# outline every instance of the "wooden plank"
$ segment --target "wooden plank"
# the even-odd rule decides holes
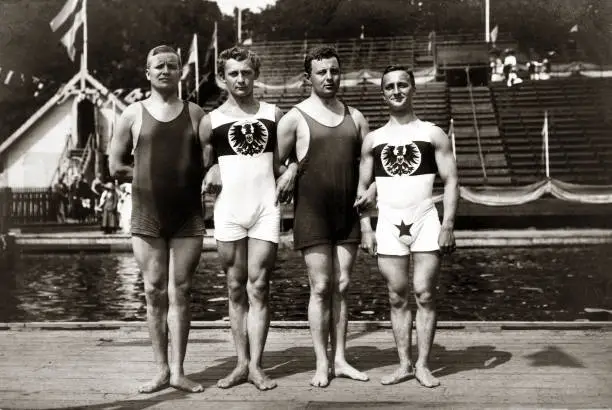
[[[41,407],[94,405],[100,408],[156,407],[171,404],[168,408],[199,407],[213,403],[219,408],[247,406],[251,408],[275,408],[294,405],[311,408],[341,406],[349,408],[356,403],[372,407],[410,403],[421,407],[436,404],[443,407],[554,406],[601,407],[612,401],[608,386],[612,383],[612,365],[608,331],[578,330],[501,330],[493,331],[439,330],[432,353],[431,365],[442,381],[442,387],[434,390],[423,389],[413,380],[394,386],[380,386],[379,378],[397,366],[397,357],[390,329],[364,329],[349,332],[347,358],[370,375],[371,381],[365,384],[338,378],[325,390],[312,388],[308,382],[314,371],[314,357],[308,329],[271,329],[263,364],[278,382],[279,388],[263,394],[247,384],[228,390],[214,388],[216,380],[231,370],[235,362],[235,354],[228,329],[199,329],[192,331],[185,365],[187,374],[206,385],[205,393],[193,395],[166,389],[152,396],[137,395],[133,392],[154,370],[147,332],[142,330],[65,330],[51,331],[37,330],[0,332],[1,355],[8,360],[0,360],[0,407]],[[40,367],[46,355],[52,362]],[[45,351],[45,346],[57,346]]]

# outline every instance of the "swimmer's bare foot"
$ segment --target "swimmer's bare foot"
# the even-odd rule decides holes
[[[254,385],[260,390],[264,391],[273,389],[277,387],[277,383],[271,379],[265,374],[261,368],[257,367],[258,368],[250,368],[249,370],[248,381]]]
[[[430,370],[426,367],[417,365],[415,368],[415,378],[421,385],[425,387],[432,388],[439,386],[441,382],[437,378],[433,376]]]
[[[400,383],[408,379],[414,375],[414,371],[411,365],[406,366],[401,366],[394,372],[381,378],[381,385],[391,385]]]
[[[333,375],[336,377],[343,377],[350,378],[354,380],[363,381],[368,381],[369,379],[366,373],[360,372],[345,361],[343,362],[335,362],[334,367]]]
[[[224,389],[230,388],[237,385],[244,383],[248,380],[248,376],[249,372],[248,369],[248,365],[238,365],[226,378],[220,379],[217,383],[217,387]]]
[[[159,371],[157,375],[151,380],[138,388],[138,393],[153,393],[168,387],[170,378],[170,372],[168,368],[166,368]]]
[[[198,393],[204,391],[204,387],[200,384],[193,381],[189,379],[183,375],[176,376],[172,375],[170,379],[170,385],[176,389],[190,393]]]
[[[315,387],[321,387],[323,388],[328,386],[330,381],[329,374],[329,369],[327,364],[319,366],[318,365],[316,371],[315,369],[315,374],[311,380],[310,384]]]

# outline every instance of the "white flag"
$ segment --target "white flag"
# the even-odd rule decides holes
[[[490,34],[491,42],[495,44],[498,36],[498,25],[496,25],[493,29]]]
[[[197,34],[194,34],[193,37],[189,50],[187,59],[186,64],[196,63],[197,61]]]

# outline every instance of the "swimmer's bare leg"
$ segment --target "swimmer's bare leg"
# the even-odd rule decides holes
[[[390,317],[397,350],[400,363],[398,368],[392,373],[381,378],[381,384],[386,385],[390,385],[400,383],[408,379],[414,375],[414,370],[412,365],[411,350],[412,322],[412,313],[408,301],[410,288],[409,271],[409,256],[398,256],[378,255],[378,261],[379,269],[386,280],[389,294],[390,312]]]
[[[316,361],[315,374],[309,383],[316,387],[328,387],[330,379],[329,373],[330,369],[327,348],[330,330],[331,299],[333,272],[332,249],[331,245],[317,245],[304,249],[303,254],[309,275],[310,289],[310,295],[308,309],[308,316]]]
[[[345,356],[346,344],[346,338],[348,319],[348,312],[347,301],[350,276],[357,253],[357,244],[347,244],[345,245],[338,245],[333,247],[333,264],[332,317],[333,321],[330,330],[331,340],[332,356],[334,360],[333,365],[332,375],[336,377],[345,377],[360,381],[369,381],[367,374],[356,369],[348,363]]]
[[[247,237],[236,241],[228,242],[218,241],[218,252],[224,269],[226,273],[229,299],[229,315],[232,334],[237,356],[237,364],[231,373],[217,382],[217,387],[224,389],[247,382],[248,378],[248,368],[250,359],[247,329],[247,316],[249,308],[246,290],[247,278]]]
[[[250,238],[248,244],[248,272],[247,293],[249,301],[249,308],[247,316],[248,337],[250,350],[249,374],[248,380],[260,390],[269,390],[276,387],[277,383],[266,375],[262,367],[262,358],[270,323],[269,300],[269,279],[275,263],[278,244],[266,241]]]
[[[169,302],[168,317],[168,327],[171,339],[172,357],[170,385],[177,389],[191,393],[202,392],[204,389],[202,385],[185,377],[183,364],[186,353],[191,320],[190,309],[190,293],[192,278],[198,265],[202,250],[202,237],[171,238],[169,245],[169,274],[168,297]]]
[[[167,328],[168,296],[167,290],[168,272],[168,253],[165,241],[161,239],[134,235],[132,241],[134,255],[140,270],[143,274],[147,313],[147,322],[153,349],[154,359],[158,370],[156,375],[148,382],[138,388],[139,393],[153,393],[169,386],[170,376],[170,370],[168,362],[168,337]]]
[[[439,386],[440,382],[437,378],[433,376],[429,368],[429,357],[435,334],[437,316],[435,302],[436,282],[440,264],[440,257],[438,252],[413,252],[414,268],[414,273],[413,284],[417,306],[416,323],[418,352],[418,357],[415,367],[415,378],[422,385],[426,387],[431,388]]]

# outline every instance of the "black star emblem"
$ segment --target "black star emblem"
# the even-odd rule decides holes
[[[411,236],[410,234],[410,230],[413,225],[413,224],[406,225],[406,224],[402,221],[400,225],[394,225],[395,227],[399,229],[399,237],[406,236]]]

